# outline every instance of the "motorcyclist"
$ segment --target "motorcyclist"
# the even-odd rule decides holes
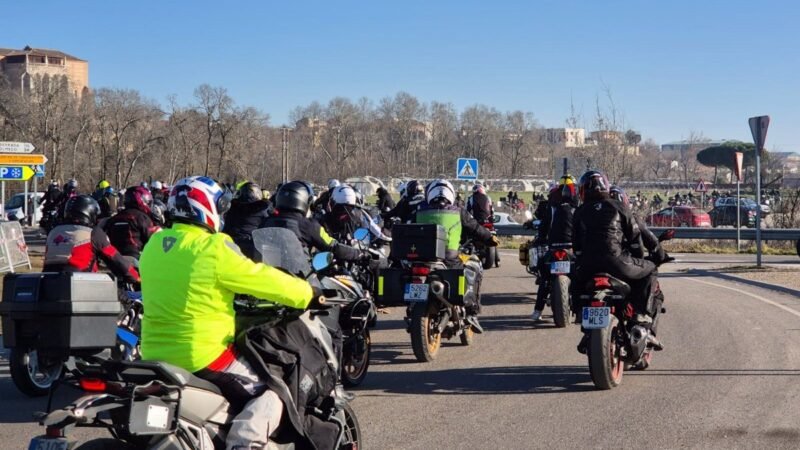
[[[319,197],[312,203],[311,208],[312,212],[316,212],[319,211],[326,215],[329,212],[331,207],[330,202],[333,191],[335,188],[341,185],[340,181],[336,179],[330,179],[327,184],[328,188],[327,190],[321,193]]]
[[[230,210],[225,215],[224,225],[222,232],[230,235],[244,255],[256,261],[257,257],[252,237],[253,231],[264,226],[266,220],[269,216],[270,205],[268,201],[264,199],[260,186],[253,182],[246,182],[240,186],[231,202]]]
[[[42,209],[43,207],[42,217],[40,221],[40,226],[46,230],[52,229],[56,225],[57,219],[55,216],[62,194],[58,184],[56,181],[51,181],[42,199]]]
[[[474,185],[472,189],[473,193],[467,200],[466,209],[475,219],[480,224],[491,222],[493,215],[493,208],[491,199],[486,194],[485,187],[479,183]]]
[[[396,206],[395,202],[392,198],[391,194],[383,187],[379,187],[377,190],[377,195],[378,197],[376,206],[381,213],[384,213],[392,210]]]
[[[124,210],[107,220],[103,226],[111,241],[120,251],[123,255],[138,260],[143,248],[148,242],[151,236],[160,229],[151,218],[153,200],[149,190],[141,186],[126,188],[124,196]]]
[[[609,190],[611,198],[621,202],[623,206],[629,209],[639,229],[641,239],[637,242],[628,243],[628,249],[634,257],[644,258],[644,248],[651,254],[655,255],[656,260],[663,261],[668,257],[661,246],[657,236],[647,227],[646,223],[631,207],[631,203],[629,197],[623,189],[617,186],[612,185]]]
[[[309,183],[300,181],[293,181],[283,185],[276,194],[275,205],[272,216],[265,221],[264,226],[269,227],[285,228],[293,231],[306,249],[332,252],[336,259],[342,261],[353,261],[370,258],[369,253],[360,250],[340,243],[328,235],[319,222],[310,219],[312,205],[315,197],[313,189]]]
[[[571,244],[573,240],[573,217],[578,204],[578,195],[576,181],[572,176],[567,174],[561,177],[557,185],[552,189],[548,199],[547,213],[544,214],[546,218],[539,226],[538,245],[547,245],[551,248],[555,245],[562,245]],[[539,321],[545,305],[546,299],[544,295],[538,295],[531,317],[532,321]]]
[[[69,180],[63,185],[62,193],[59,198],[57,206],[57,221],[63,219],[67,202],[72,198],[79,195],[78,188],[78,182],[74,178]]]
[[[459,257],[460,244],[465,237],[484,242],[490,246],[496,246],[499,242],[492,233],[476,221],[466,210],[455,206],[455,190],[449,181],[442,179],[437,179],[428,184],[425,190],[426,194],[426,201],[414,212],[413,223],[439,224],[447,231],[447,241],[445,257],[445,262],[449,268],[462,268],[474,271],[475,277],[473,300],[467,305],[468,320],[477,333],[483,332],[476,317],[480,312],[480,286],[482,270],[478,261],[468,261],[465,265]]]
[[[579,190],[583,204],[575,213],[573,223],[573,247],[577,258],[578,270],[575,284],[580,290],[594,274],[604,272],[631,284],[632,302],[636,314],[635,321],[648,330],[652,323],[652,315],[647,309],[650,288],[656,277],[656,265],[664,261],[655,262],[634,256],[629,249],[635,247],[641,238],[641,232],[629,208],[610,196],[610,184],[603,173],[595,171],[588,171],[581,177]],[[663,346],[651,333],[648,338],[649,344],[659,351]],[[586,351],[586,338],[577,347],[582,354]]]
[[[333,189],[331,197],[331,212],[326,215],[323,222],[326,231],[335,239],[340,242],[346,242],[351,239],[355,230],[359,228],[365,228],[369,230],[374,237],[387,241],[391,241],[391,239],[383,234],[381,229],[372,219],[367,212],[357,205],[358,202],[355,190],[350,185],[341,185]]]
[[[424,185],[417,180],[410,180],[400,189],[401,197],[394,208],[391,211],[381,214],[385,221],[389,221],[395,219],[402,223],[406,223],[412,220],[414,213],[420,204],[422,204],[425,200]]]
[[[115,276],[129,283],[139,283],[140,279],[138,272],[118,251],[111,243],[107,235],[101,228],[96,226],[100,208],[96,201],[89,195],[80,195],[72,198],[67,202],[61,224],[52,229],[47,236],[43,272],[98,272],[98,261],[102,260]]]
[[[100,207],[100,213],[99,218],[101,219],[109,217],[116,213],[116,195],[108,180],[102,180],[97,183],[95,191],[92,193],[92,197],[97,201]]]
[[[147,311],[142,320],[142,359],[163,361],[182,368],[217,385],[232,403],[245,406],[233,420],[226,441],[227,449],[263,449],[281,421],[283,405],[279,397],[266,386],[252,366],[234,346],[235,327],[234,294],[243,294],[276,302],[295,308],[304,309],[317,298],[315,291],[306,281],[286,274],[279,270],[250,260],[242,254],[227,234],[219,233],[222,216],[229,207],[229,199],[220,186],[208,177],[188,177],[177,182],[168,200],[171,215],[175,221],[173,227],[155,235],[141,255],[141,265],[143,297],[147,299]]]
[[[161,181],[155,180],[157,181],[153,181],[150,187],[150,191],[154,201],[162,202],[162,203],[166,204],[169,195],[169,191],[165,189],[164,185]]]

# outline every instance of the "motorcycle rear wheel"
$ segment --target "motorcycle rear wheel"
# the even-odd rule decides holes
[[[460,340],[462,345],[467,346],[471,345],[474,341],[474,337],[475,333],[471,325],[467,324],[466,323],[464,331],[460,334]]]
[[[341,380],[344,386],[349,387],[355,387],[362,384],[367,375],[370,362],[371,342],[370,334],[368,329],[364,329],[363,334],[365,348],[364,352],[358,360],[355,359],[353,351],[346,348],[343,353],[342,364]]]
[[[489,247],[483,251],[483,256],[481,259],[482,266],[485,271],[493,267],[495,264],[497,256],[496,251],[497,251],[496,247]]]
[[[555,326],[560,329],[569,325],[571,312],[569,291],[570,287],[570,280],[568,276],[562,275],[558,275],[552,283],[551,304]]]
[[[590,336],[587,354],[591,378],[593,382],[598,389],[605,390],[611,389],[621,384],[624,372],[625,364],[620,355],[616,342],[619,329],[619,321],[615,316],[611,316],[609,326],[605,328],[592,330]]]
[[[418,361],[423,362],[429,362],[435,359],[440,348],[441,342],[441,336],[438,332],[438,324],[436,319],[438,316],[438,308],[429,307],[429,303],[416,303],[412,309],[411,326],[410,325],[412,349]]]
[[[45,367],[40,365],[38,354],[36,350],[18,348],[11,348],[9,358],[9,369],[12,380],[16,387],[24,394],[31,397],[39,397],[47,395],[53,383],[60,377],[63,367],[62,363],[55,364]]]

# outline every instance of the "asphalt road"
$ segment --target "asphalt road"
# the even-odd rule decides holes
[[[528,318],[532,308],[533,280],[516,261],[514,253],[507,253],[502,267],[486,273],[483,323],[487,333],[477,336],[475,345],[466,348],[455,342],[444,345],[436,362],[425,364],[415,362],[403,321],[403,308],[393,308],[379,318],[378,330],[373,333],[372,367],[364,385],[358,391],[354,405],[366,437],[366,448],[394,449],[399,448],[651,448],[796,448],[800,446],[800,344],[800,299],[713,277],[688,276],[679,269],[719,266],[719,258],[709,255],[680,255],[678,263],[663,267],[662,282],[668,311],[660,323],[661,338],[667,348],[656,355],[650,370],[626,373],[622,385],[611,391],[595,391],[588,373],[586,358],[574,349],[580,337],[578,326],[555,330],[550,320],[535,326]],[[31,421],[31,412],[44,408],[44,401],[24,398],[11,384],[6,367],[0,364],[0,449],[20,449],[41,429]]]

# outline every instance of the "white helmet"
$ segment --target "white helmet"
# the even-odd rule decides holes
[[[328,189],[333,189],[341,185],[341,184],[338,179],[330,179],[328,182]]]
[[[354,189],[347,185],[341,185],[334,188],[331,197],[332,202],[335,204],[344,205],[355,206],[357,202],[357,195]]]
[[[444,179],[437,179],[429,183],[426,189],[426,199],[428,203],[432,203],[434,200],[441,199],[447,200],[451,204],[455,204],[455,191],[451,183]]]
[[[157,180],[152,183],[151,188],[155,190],[162,190],[163,188],[163,183]]]

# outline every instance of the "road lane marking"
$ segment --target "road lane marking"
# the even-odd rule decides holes
[[[797,317],[800,317],[800,311],[791,308],[761,296],[739,289],[720,284],[689,277],[685,279],[699,283],[732,291],[743,294],[767,304],[783,310]]]

